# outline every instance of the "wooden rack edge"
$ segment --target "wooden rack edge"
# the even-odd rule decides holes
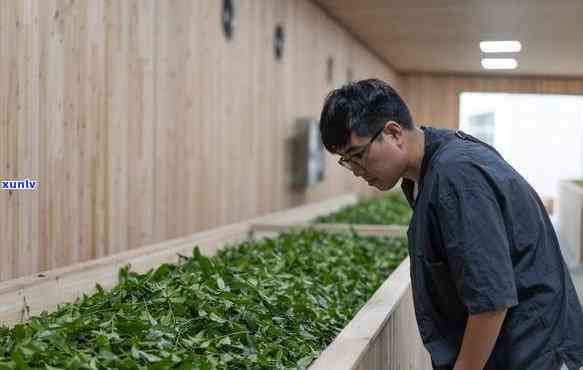
[[[287,223],[280,222],[276,223],[251,223],[251,233],[260,232],[283,232],[295,230],[312,229],[323,231],[338,232],[351,232],[353,231],[361,235],[366,236],[404,237],[407,235],[407,226],[397,225],[366,225],[348,224],[326,223],[313,223],[297,222]]]

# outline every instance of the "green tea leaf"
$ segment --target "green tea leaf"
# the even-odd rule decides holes
[[[285,233],[275,238],[246,242],[221,250],[212,258],[201,255],[198,248],[193,248],[193,257],[178,265],[163,265],[144,274],[133,273],[127,265],[119,271],[120,283],[108,292],[98,286],[94,295],[84,295],[75,302],[60,305],[55,312],[42,314],[25,324],[16,325],[13,329],[0,328],[0,347],[6,349],[0,355],[0,369],[24,369],[33,368],[90,370],[115,369],[129,370],[262,368],[279,369],[305,368],[337,335],[407,254],[406,242],[401,239],[362,237],[358,235],[334,234],[308,230],[300,232]]]

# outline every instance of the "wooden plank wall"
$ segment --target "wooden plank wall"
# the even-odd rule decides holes
[[[436,126],[454,128],[459,127],[459,95],[463,92],[493,92],[516,93],[565,94],[583,94],[583,79],[531,77],[514,78],[506,77],[487,77],[444,75],[417,74],[402,75],[402,92],[416,123],[431,123]]]
[[[326,92],[347,82],[347,68],[352,68],[355,79],[376,76],[400,87],[398,75],[311,2],[306,0],[269,0],[235,1],[235,29],[233,41],[227,43],[220,26],[222,1],[86,0],[19,0],[0,3],[0,179],[38,179],[37,191],[0,191],[0,280],[23,276],[182,236],[293,206],[355,191],[372,192],[336,165],[333,157],[327,157],[327,181],[302,194],[289,191],[286,182],[289,159],[286,147],[297,117],[318,117]],[[283,60],[277,63],[273,58],[272,37],[276,23],[284,25],[286,41]],[[326,80],[326,59],[332,55],[336,69],[331,84]]]

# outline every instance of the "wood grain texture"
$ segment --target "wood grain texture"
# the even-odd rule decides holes
[[[375,338],[371,340],[366,352],[362,357],[355,370],[389,370],[396,369],[419,370],[430,370],[433,368],[429,354],[423,345],[419,332],[414,312],[412,290],[408,289]]]
[[[455,128],[459,127],[459,95],[463,92],[493,92],[516,93],[561,94],[583,94],[583,79],[535,78],[522,78],[492,77],[487,78],[474,76],[455,76],[423,74],[403,75],[403,85],[402,89],[406,103],[410,109],[415,122],[441,127]]]
[[[318,117],[326,93],[346,82],[347,68],[352,68],[355,79],[377,76],[400,88],[400,79],[394,72],[312,2],[305,0],[260,0],[235,2],[235,30],[232,41],[227,41],[220,26],[222,1],[96,0],[0,1],[0,135],[0,179],[38,179],[37,191],[0,191],[0,279],[4,280],[81,262],[291,207],[355,191],[364,194],[376,193],[337,165],[333,156],[326,156],[326,180],[304,192],[292,191],[288,185],[290,154],[288,146],[298,117]],[[283,60],[274,60],[273,35],[277,23],[285,28],[285,44]],[[326,60],[333,56],[335,71],[331,82],[326,79]]]

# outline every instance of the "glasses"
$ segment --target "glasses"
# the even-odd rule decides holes
[[[363,162],[361,165],[361,161],[363,160],[365,153],[373,142],[382,132],[384,128],[383,127],[372,137],[368,143],[360,147],[362,149],[351,155],[344,155],[339,159],[338,164],[354,172],[354,170],[365,170]]]

